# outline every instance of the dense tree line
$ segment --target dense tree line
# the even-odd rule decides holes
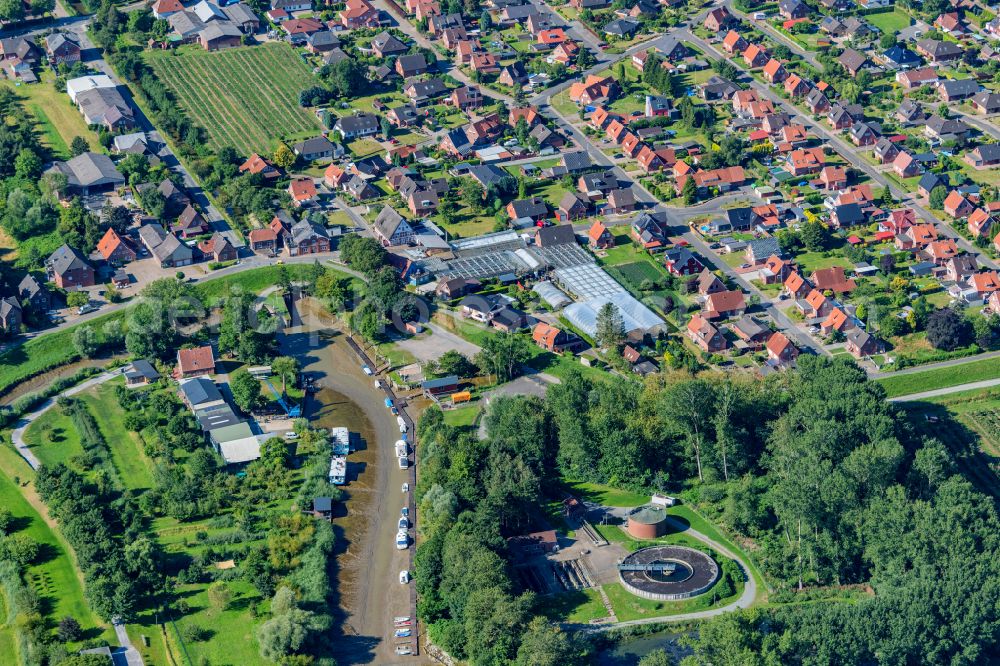
[[[456,431],[445,424],[440,410],[427,411],[420,424],[420,455],[422,470],[418,492],[420,527],[423,539],[416,555],[415,570],[420,617],[430,624],[432,638],[452,655],[475,664],[580,664],[589,661],[590,647],[587,641],[572,640],[537,614],[537,601],[532,593],[515,594],[507,566],[505,538],[529,528],[540,511],[541,487],[554,479],[556,448],[541,401],[536,398],[499,398],[493,401],[487,420],[488,439],[480,440],[473,434]]]
[[[73,547],[86,584],[86,596],[91,607],[106,621],[118,617],[129,620],[142,605],[157,594],[162,584],[155,556],[155,544],[145,535],[140,509],[130,497],[111,495],[85,480],[83,476],[62,464],[40,467],[36,479],[36,490],[60,525],[61,531]]]
[[[757,381],[736,376],[668,374],[639,383],[591,381],[573,372],[549,390],[544,401],[526,398],[499,400],[487,415],[487,440],[447,427],[437,412],[429,412],[420,425],[422,477],[418,491],[423,541],[415,564],[421,611],[436,642],[475,663],[514,663],[520,652],[513,646],[527,641],[530,603],[514,595],[505,576],[504,538],[530,528],[532,509],[559,476],[681,494],[731,530],[753,540],[755,558],[782,595],[834,585],[870,586],[875,594],[852,604],[832,603],[798,605],[719,618],[699,632],[689,664],[734,664],[981,663],[997,653],[998,619],[994,607],[1000,571],[1000,532],[994,503],[958,474],[948,448],[919,434],[854,363],[803,356],[798,371]],[[470,628],[488,626],[497,609],[504,609],[513,638],[493,643],[489,658],[483,657]],[[488,614],[475,603],[484,589],[496,587]]]

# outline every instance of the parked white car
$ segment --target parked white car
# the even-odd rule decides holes
[[[402,584],[406,584],[409,582],[410,578],[408,570],[402,570],[399,574],[399,582]]]

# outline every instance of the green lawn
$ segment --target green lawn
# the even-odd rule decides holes
[[[444,411],[444,422],[454,427],[469,427],[473,426],[480,411],[480,406],[477,404],[476,404]]]
[[[68,464],[71,458],[84,454],[79,436],[74,427],[69,417],[64,414],[58,405],[51,408],[31,424],[24,434],[24,440],[42,463],[50,466],[58,464]]]
[[[86,391],[80,396],[95,418],[111,452],[113,462],[127,489],[135,490],[152,488],[154,484],[152,474],[154,466],[153,461],[146,455],[144,447],[137,434],[127,430],[124,425],[125,413],[120,406],[114,392],[116,386],[124,384],[122,379],[117,379]]]
[[[538,597],[538,611],[553,622],[565,622],[583,624],[609,616],[603,604],[599,591],[595,589],[585,589]]]
[[[1000,358],[993,358],[969,362],[960,365],[883,378],[877,380],[886,391],[888,397],[894,397],[992,379],[1000,376]]]
[[[564,480],[569,491],[581,498],[598,503],[605,506],[620,507],[632,507],[641,505],[650,501],[650,495],[646,493],[639,493],[623,490],[600,484],[569,480]]]
[[[615,612],[618,621],[627,621],[662,616],[669,616],[698,611],[705,610],[717,605],[723,605],[737,598],[742,592],[742,583],[738,585],[736,594],[725,599],[717,600],[712,590],[700,596],[681,601],[660,601],[644,599],[636,596],[625,590],[619,582],[603,586],[604,591],[607,595]]]
[[[58,533],[52,530],[35,508],[25,498],[26,494],[34,495],[33,486],[18,488],[12,480],[17,476],[23,485],[33,478],[33,473],[19,456],[10,448],[3,446],[0,450],[0,505],[10,510],[22,525],[20,532],[31,538],[42,545],[40,561],[27,569],[27,579],[42,600],[42,610],[52,623],[69,614],[77,619],[88,634],[87,638],[99,641],[109,640],[112,634],[91,611],[84,597],[83,588],[77,575],[69,547]],[[0,647],[2,647],[4,631],[0,630]]]
[[[884,34],[893,34],[905,28],[910,26],[911,22],[909,15],[899,9],[895,9],[891,12],[875,13],[864,16],[865,20],[877,28]]]
[[[38,84],[16,86],[8,80],[1,80],[0,84],[14,89],[23,101],[26,109],[37,119],[43,144],[50,149],[55,157],[67,159],[71,156],[68,146],[76,136],[86,139],[92,149],[101,150],[97,135],[87,125],[83,118],[66,93],[55,90],[54,77],[49,71],[42,71]]]
[[[192,611],[168,626],[168,637],[173,645],[183,645],[182,651],[189,655],[192,664],[260,664],[266,661],[260,656],[255,634],[256,627],[262,620],[252,620],[248,614],[248,606],[257,604],[262,601],[251,584],[237,580],[226,583],[233,595],[228,609],[220,611],[213,609],[207,599],[207,584],[179,586],[178,593],[186,599]],[[208,637],[205,641],[184,641],[180,634],[184,626],[193,625],[205,630]]]
[[[291,46],[284,43],[273,42],[263,45],[208,52],[194,46],[170,51],[147,50],[143,52],[143,57],[174,95],[194,123],[207,131],[210,145],[216,149],[226,146],[235,147],[244,154],[252,152],[271,152],[277,139],[298,133],[319,131],[319,124],[314,114],[298,105],[298,92],[319,82],[308,66]]]
[[[853,268],[851,262],[837,251],[831,251],[829,256],[823,256],[827,253],[819,252],[805,252],[797,253],[795,258],[803,270],[810,273],[816,270],[827,268],[834,266],[841,266],[845,268]]]

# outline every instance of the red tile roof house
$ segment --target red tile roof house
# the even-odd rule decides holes
[[[688,323],[686,333],[689,338],[693,342],[706,353],[714,353],[722,351],[727,348],[728,342],[719,330],[699,314],[695,314]]]
[[[746,49],[749,43],[736,31],[730,30],[723,40],[722,44],[723,48],[728,54],[732,55],[736,53],[743,53]]]
[[[215,360],[212,347],[207,345],[201,347],[182,349],[177,352],[177,367],[175,373],[175,378],[190,378],[215,374]]]
[[[817,270],[812,273],[811,280],[817,290],[824,291],[830,290],[837,294],[849,292],[856,288],[855,280],[846,278],[844,268],[840,266],[833,266],[826,268]]]
[[[843,332],[852,327],[853,323],[848,315],[838,307],[834,307],[819,327],[822,334],[828,336],[835,332]]]
[[[590,228],[587,235],[589,244],[592,248],[602,249],[606,249],[614,246],[614,236],[601,221],[596,221]]]
[[[300,207],[316,201],[318,197],[318,193],[315,184],[311,178],[299,178],[291,181],[288,187],[288,191],[292,198],[293,203],[296,207]]]
[[[825,317],[832,310],[833,306],[831,302],[818,289],[811,289],[805,298],[796,301],[795,305],[804,316],[811,318]]]
[[[945,199],[943,205],[944,212],[956,219],[965,217],[972,213],[974,209],[973,204],[956,190],[952,190]]]
[[[772,84],[782,83],[788,76],[787,72],[780,61],[773,58],[766,63],[762,71],[765,79]]]
[[[255,252],[260,252],[268,254],[275,254],[277,247],[277,234],[270,228],[252,229],[248,234],[248,239],[251,250]]]
[[[239,168],[240,173],[260,174],[267,180],[278,179],[282,173],[268,161],[256,153],[253,153]]]
[[[543,322],[539,322],[532,331],[532,339],[539,347],[555,353],[560,353],[564,351],[574,351],[582,346],[583,342],[579,340],[574,336]]]
[[[927,259],[940,266],[944,264],[950,259],[958,255],[960,251],[954,240],[950,239],[944,239],[931,242],[924,248],[923,253]]]
[[[734,290],[730,290],[711,294],[706,297],[703,310],[705,319],[731,318],[743,315],[746,309],[746,304],[744,295],[742,291]]]
[[[820,171],[819,180],[825,190],[841,190],[847,187],[847,172],[843,167],[835,166],[827,166]]]
[[[996,221],[996,216],[992,215],[982,208],[977,208],[969,215],[967,223],[968,230],[974,238],[984,237],[988,237]]]
[[[136,252],[115,232],[113,228],[109,227],[97,246],[97,250],[106,262],[113,266],[117,266],[134,261],[136,258]]]
[[[768,340],[766,347],[769,359],[778,364],[790,363],[796,359],[798,355],[798,350],[782,332],[775,332]]]
[[[792,298],[798,299],[803,297],[811,291],[812,287],[810,283],[797,272],[793,271],[786,278],[783,284],[783,289],[786,294]]]

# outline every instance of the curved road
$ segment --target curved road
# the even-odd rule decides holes
[[[723,555],[735,561],[743,571],[746,577],[744,591],[738,599],[724,606],[702,611],[662,616],[597,625],[578,626],[574,627],[586,632],[603,632],[622,627],[651,624],[685,622],[710,618],[740,609],[748,608],[754,605],[758,591],[756,583],[747,564],[740,556],[721,544],[673,517],[668,516],[667,521],[676,530],[704,543]]]
[[[23,440],[23,436],[27,428],[43,414],[53,407],[59,398],[74,395],[94,386],[102,384],[121,374],[121,369],[117,368],[96,376],[66,390],[56,396],[48,399],[36,409],[18,420],[11,434],[11,438],[16,450],[26,461],[33,470],[37,470],[41,463]]]

